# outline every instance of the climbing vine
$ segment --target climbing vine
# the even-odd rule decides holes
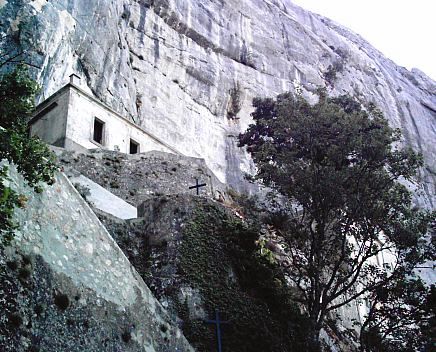
[[[302,334],[305,324],[305,319],[290,298],[290,292],[278,267],[261,255],[257,246],[258,230],[245,224],[215,204],[207,204],[194,213],[194,217],[185,230],[181,248],[180,273],[189,284],[200,291],[207,314],[213,316],[215,309],[219,309],[224,320],[229,320],[229,324],[223,326],[223,345],[227,350],[244,352],[255,351],[290,351],[292,347],[304,344]],[[178,309],[179,316],[184,322],[182,328],[189,341],[200,351],[208,351],[215,346],[215,336],[214,329],[198,319],[190,319],[186,302],[179,302]]]
[[[8,243],[12,240],[13,234],[13,230],[17,227],[12,220],[13,213],[15,208],[20,206],[19,195],[12,189],[8,185],[9,179],[7,175],[8,168],[4,165],[0,170],[0,224],[3,237],[2,240],[3,243]]]

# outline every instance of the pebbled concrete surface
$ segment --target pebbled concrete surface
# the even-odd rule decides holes
[[[63,174],[56,174],[56,184],[46,187],[43,193],[37,194],[23,183],[23,179],[11,168],[11,185],[26,197],[25,207],[16,211],[16,219],[20,227],[11,246],[0,249],[0,300],[3,309],[0,318],[0,345],[5,352],[44,351],[70,352],[89,351],[148,351],[192,351],[191,347],[148,288],[88,205]]]

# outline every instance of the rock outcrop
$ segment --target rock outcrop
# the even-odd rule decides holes
[[[288,351],[292,348],[304,350],[305,320],[295,304],[291,303],[286,294],[284,277],[259,254],[255,241],[258,235],[257,231],[241,221],[231,209],[209,199],[192,195],[181,195],[159,196],[145,201],[139,219],[123,221],[100,213],[99,217],[141,275],[154,294],[167,309],[176,316],[186,337],[198,352],[214,350],[216,344],[215,329],[203,320],[214,317],[216,309],[227,323],[221,326],[223,350],[246,352],[275,352]]]
[[[210,351],[216,343],[215,328],[203,322],[219,309],[223,319],[231,319],[231,324],[223,327],[223,343],[226,349],[232,351],[286,351],[291,346],[304,346],[304,333],[300,327],[305,321],[296,305],[287,299],[284,276],[260,254],[256,242],[260,225],[252,214],[259,214],[253,202],[246,199],[239,204],[233,200],[239,199],[235,192],[226,190],[222,184],[214,182],[213,193],[209,183],[198,195],[187,187],[196,175],[202,176],[211,174],[202,160],[156,152],[133,155],[95,149],[84,154],[64,151],[56,148],[56,152],[64,170],[71,180],[77,180],[85,176],[102,185],[122,199],[138,206],[138,218],[125,220],[102,211],[102,207],[92,201],[85,189],[78,187],[113,238],[158,300],[182,330],[184,335],[197,351]],[[256,337],[251,336],[254,328],[257,332]]]
[[[43,87],[40,101],[66,83],[68,75],[75,71],[86,78],[86,84],[96,96],[162,139],[184,154],[202,158],[221,181],[243,189],[242,172],[253,170],[246,154],[237,147],[236,136],[250,123],[251,101],[255,96],[273,96],[284,91],[301,91],[308,99],[313,99],[312,91],[319,86],[325,86],[334,94],[350,93],[365,102],[373,102],[381,108],[394,126],[402,129],[406,143],[424,154],[427,166],[420,176],[422,195],[419,202],[422,206],[435,207],[436,161],[436,83],[417,69],[409,71],[386,58],[360,36],[324,17],[308,12],[286,0],[68,0],[0,1],[0,30],[11,38],[2,49],[29,49],[29,59],[38,69],[34,72]]]
[[[133,155],[97,149],[82,153],[67,151],[61,148],[53,147],[64,170],[68,176],[73,178],[82,175],[90,179],[117,196],[136,207],[140,206],[146,199],[162,195],[181,194],[197,194],[196,189],[190,189],[189,187],[196,185],[196,179],[206,186],[199,188],[199,194],[210,198],[223,200],[228,198],[227,189],[207,167],[203,159],[187,157],[155,151]]]
[[[55,185],[45,187],[43,194],[36,193],[24,183],[19,174],[11,170],[11,186],[21,194],[23,208],[16,211],[16,220],[19,226],[12,244],[6,247],[0,246],[0,299],[2,310],[0,318],[0,349],[5,352],[46,351],[71,352],[76,351],[137,351],[152,352],[163,351],[193,351],[175,323],[156,299],[95,215],[64,175],[57,173]]]

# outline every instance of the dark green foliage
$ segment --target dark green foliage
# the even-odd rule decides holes
[[[303,350],[305,337],[304,330],[306,320],[292,302],[282,274],[278,268],[272,265],[259,255],[255,242],[259,236],[256,228],[250,228],[217,206],[209,204],[198,210],[185,230],[182,244],[180,268],[181,273],[191,286],[199,289],[208,315],[213,318],[216,308],[220,310],[222,318],[231,322],[223,326],[223,348],[228,351],[255,351],[272,352],[289,351],[299,347]],[[200,351],[209,351],[214,349],[216,344],[215,329],[201,320],[191,320],[188,315],[187,301],[179,303],[178,314],[184,321],[182,328],[189,341]]]
[[[30,186],[34,186],[37,191],[41,190],[38,185],[41,181],[50,184],[53,182],[53,174],[56,168],[53,156],[45,143],[35,137],[28,137],[26,130],[21,129],[9,129],[0,131],[0,159],[6,159],[10,162],[15,164],[19,172],[23,175]]]
[[[230,119],[236,119],[239,112],[241,108],[241,91],[240,84],[236,83],[234,87],[229,91],[230,97],[230,101],[227,112],[227,118]]]
[[[27,123],[33,111],[34,107],[35,96],[38,90],[36,82],[30,78],[25,68],[19,65],[13,72],[6,74],[0,78],[0,127],[4,127],[0,131],[0,159],[6,159],[17,166],[19,172],[23,175],[30,186],[36,186],[40,182],[52,183],[53,173],[56,169],[53,156],[45,143],[35,137],[29,137],[27,127]]]
[[[13,237],[13,232],[16,226],[12,219],[13,214],[15,208],[20,206],[19,199],[19,195],[15,191],[4,183],[8,181],[7,174],[7,167],[5,166],[0,169],[0,230],[2,233],[2,237],[0,243],[6,243],[10,242]]]
[[[329,65],[326,72],[324,73],[324,77],[329,84],[332,86],[337,78],[337,73],[341,73],[344,69],[344,62],[341,60],[337,60],[332,63],[334,64]]]
[[[257,167],[256,180],[286,196],[295,207],[295,214],[287,221],[282,233],[287,242],[292,262],[287,274],[299,293],[294,298],[304,305],[311,319],[311,332],[315,351],[319,345],[319,332],[323,325],[327,314],[363,295],[385,286],[394,278],[374,264],[379,253],[396,249],[397,260],[393,273],[406,272],[412,275],[412,268],[425,260],[434,258],[424,238],[430,221],[436,215],[412,208],[410,191],[399,180],[411,181],[418,167],[422,167],[422,157],[409,149],[392,148],[400,139],[400,133],[390,127],[380,111],[371,106],[365,112],[355,100],[347,96],[330,98],[320,89],[318,103],[312,106],[301,97],[295,97],[288,93],[280,95],[275,99],[254,99],[254,122],[240,138],[240,146],[246,146]]]
[[[53,174],[56,168],[54,158],[46,145],[38,139],[28,137],[27,122],[34,107],[34,99],[38,88],[36,83],[30,78],[23,67],[19,66],[13,72],[0,76],[0,161],[5,159],[14,164],[27,181],[29,185],[34,187],[37,192],[43,191],[39,183],[44,182],[49,184],[53,183]],[[25,206],[25,199],[7,185],[7,167],[3,167],[0,171],[0,230],[2,234],[1,243],[6,244],[11,241],[15,225],[12,220],[14,208]]]
[[[7,129],[12,128],[16,129],[25,125],[34,108],[34,101],[35,95],[38,91],[38,85],[34,80],[30,79],[24,66],[18,66],[15,70],[10,73],[3,75],[0,80],[0,126]]]
[[[436,316],[436,289],[434,285],[428,287],[418,278],[400,276],[386,285],[375,290],[370,297],[371,305],[368,316],[362,327],[360,338],[362,351],[391,352],[397,351],[410,352],[425,350],[431,351],[430,347],[433,342]]]

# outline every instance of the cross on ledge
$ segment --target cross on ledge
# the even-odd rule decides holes
[[[200,184],[199,185],[199,181],[197,177],[196,179],[196,185],[194,186],[190,186],[189,189],[193,189],[196,188],[196,194],[199,195],[199,190],[201,187],[205,187],[206,185],[206,183]]]
[[[228,321],[224,321],[220,320],[219,312],[218,308],[215,312],[215,320],[204,320],[205,323],[210,324],[214,324],[216,325],[216,329],[218,348],[218,352],[222,352],[221,333],[221,324],[225,324],[229,323]]]

